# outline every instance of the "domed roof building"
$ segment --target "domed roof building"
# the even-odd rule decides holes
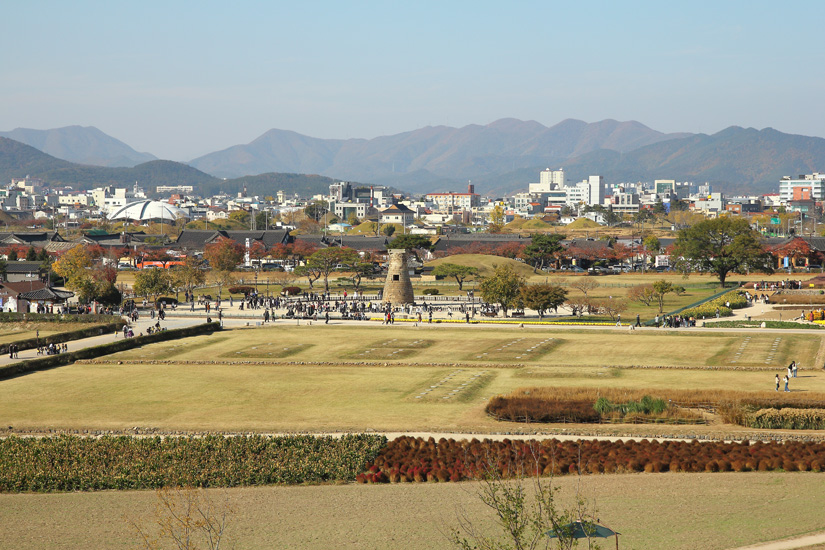
[[[162,201],[143,200],[132,202],[113,211],[106,217],[111,220],[136,220],[140,221],[159,220],[173,221],[180,217],[187,218],[191,218],[188,211]]]

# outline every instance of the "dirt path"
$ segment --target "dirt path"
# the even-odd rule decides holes
[[[785,550],[805,548],[811,548],[811,547],[825,544],[825,533],[817,533],[819,534],[808,535],[792,539],[788,539],[736,548],[731,550]]]

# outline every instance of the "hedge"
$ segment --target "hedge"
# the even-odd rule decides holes
[[[113,318],[120,318],[116,315],[92,314],[61,314],[57,313],[51,314],[25,313],[13,312],[0,312],[0,323],[9,322],[37,322],[92,323],[111,323]]]
[[[504,478],[538,475],[625,473],[749,471],[825,471],[825,443],[799,442],[744,443],[630,440],[605,441],[599,440],[560,441],[553,439],[538,441],[518,441],[507,439],[501,441],[477,440],[466,441],[425,439],[402,436],[386,445],[371,464],[355,478],[360,483],[441,482],[483,479],[493,473]]]
[[[92,359],[118,352],[136,348],[148,344],[209,333],[220,330],[220,323],[212,322],[183,328],[157,332],[132,338],[124,338],[111,343],[81,349],[76,351],[43,357],[0,366],[0,380],[35,371],[48,369],[69,364],[81,359]]]
[[[0,492],[36,491],[40,492],[145,489],[175,486],[224,487],[352,481],[368,462],[374,459],[387,441],[383,435],[345,435],[341,437],[300,435],[275,437],[259,435],[247,436],[161,437],[139,438],[127,436],[107,436],[96,438],[64,436],[37,438],[8,437],[0,441]]]
[[[104,334],[104,333],[118,331],[127,323],[120,318],[115,321],[107,324],[94,326],[78,330],[48,335],[41,338],[30,338],[0,345],[0,354],[7,354],[9,345],[14,344],[18,345],[18,351],[33,349],[41,345],[46,345],[50,343],[61,343]]]

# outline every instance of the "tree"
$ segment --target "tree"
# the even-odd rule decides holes
[[[87,303],[95,295],[95,282],[92,276],[92,270],[93,260],[87,247],[81,246],[76,246],[62,254],[58,260],[53,264],[53,268],[56,274],[64,278],[66,287],[73,291],[81,302]]]
[[[374,279],[377,272],[375,265],[370,261],[358,261],[351,266],[352,272],[352,278],[353,284],[356,290],[359,290],[363,278]]]
[[[422,249],[430,251],[433,249],[433,244],[429,236],[419,235],[404,234],[398,236],[389,243],[387,247],[389,249],[402,249],[411,250]]]
[[[506,318],[508,309],[514,307],[519,299],[520,288],[524,283],[523,277],[519,276],[510,265],[494,265],[494,274],[481,282],[480,287],[481,296],[488,303],[499,303],[503,313]]]
[[[463,290],[463,283],[467,277],[478,275],[478,268],[450,263],[444,263],[435,267],[432,274],[438,278],[442,278],[453,277],[457,281],[460,291]]]
[[[605,215],[605,220],[609,226],[615,225],[621,221],[621,216],[614,212],[612,203],[607,208]]]
[[[757,270],[767,272],[772,272],[770,256],[763,247],[758,233],[751,229],[747,219],[724,216],[719,218],[705,220],[693,226],[680,230],[674,245],[674,255],[679,258],[673,263],[677,269],[686,275],[697,269],[714,273],[720,279],[720,285],[724,287],[727,276],[730,272],[741,270]]]
[[[610,316],[611,320],[616,320],[619,315],[627,309],[627,300],[611,296],[608,297],[592,300],[591,305],[598,313]]]
[[[661,196],[658,196],[656,201],[652,209],[654,214],[661,215],[667,213]]]
[[[500,233],[504,226],[504,218],[505,220],[504,210],[501,204],[496,204],[490,214],[488,228],[489,233]]]
[[[646,252],[643,265],[643,268],[647,266],[648,260],[648,254],[654,256],[659,253],[661,246],[659,239],[653,235],[648,235],[642,242],[643,246]]]
[[[655,292],[652,285],[638,285],[631,288],[628,292],[627,296],[629,300],[639,302],[648,307],[652,305],[655,300]]]
[[[26,260],[29,261],[36,261],[37,259],[37,252],[34,246],[30,246],[27,251],[26,254]]]
[[[309,203],[304,209],[304,213],[306,217],[314,220],[319,223],[323,218],[329,211],[328,208],[328,204],[324,201],[320,200],[316,200]]]
[[[312,290],[314,282],[321,278],[321,273],[319,269],[311,267],[306,265],[295,267],[293,272],[295,276],[300,277],[306,277],[310,288]]]
[[[581,495],[581,484],[577,485],[574,502],[570,508],[562,509],[557,506],[556,499],[557,488],[553,486],[553,477],[541,478],[537,458],[543,450],[536,446],[529,451],[535,459],[528,466],[512,464],[509,457],[490,457],[479,485],[478,496],[482,503],[491,510],[495,519],[491,522],[500,528],[498,536],[488,536],[489,529],[477,529],[466,514],[460,514],[458,518],[459,527],[450,533],[449,538],[453,545],[460,550],[518,550],[549,549],[555,540],[554,548],[568,550],[578,545],[569,526],[578,520],[591,529],[595,524],[595,511]],[[512,480],[506,479],[500,474],[495,460],[508,463],[503,467],[514,474]],[[557,535],[551,540],[548,535],[551,530]],[[589,538],[589,548],[598,548]],[[582,471],[583,465],[578,464],[578,472]]]
[[[592,291],[601,286],[599,282],[589,277],[579,277],[572,283],[569,285],[573,288],[584,294],[585,299],[588,299],[588,294]]]
[[[562,243],[565,236],[561,234],[534,234],[531,240],[531,243],[524,248],[521,254],[523,259],[534,268],[534,274],[539,269],[543,269],[552,261],[557,258],[560,253],[565,250]]]
[[[173,286],[173,280],[168,271],[164,269],[144,269],[136,274],[133,289],[136,295],[141,296],[152,296],[154,302],[158,300],[157,299],[161,294],[165,294],[171,291]]]
[[[206,278],[206,274],[202,267],[202,262],[195,257],[189,256],[184,261],[184,265],[175,268],[173,272],[173,284],[177,287],[190,292],[197,286],[204,285]]]
[[[663,314],[664,300],[665,295],[674,291],[673,284],[665,280],[659,280],[652,284],[655,299],[658,306],[658,314]]]
[[[243,247],[232,239],[222,238],[216,242],[205,245],[203,257],[207,260],[212,271],[212,275],[216,282],[219,288],[219,296],[223,286],[230,284],[233,280],[232,273],[243,260],[244,255],[244,251]]]
[[[557,310],[565,302],[567,295],[567,291],[560,286],[549,284],[539,284],[535,285],[522,285],[520,292],[520,297],[522,302],[525,307],[535,310],[539,313],[540,318],[543,318],[545,311],[552,309]]]
[[[166,548],[172,548],[178,550],[194,550],[202,548],[209,550],[219,550],[226,534],[227,528],[234,513],[226,497],[221,501],[214,500],[205,489],[189,488],[164,488],[157,491],[157,502],[151,527],[141,525],[141,521],[131,518],[127,520],[139,539],[143,550],[160,550]]]
[[[340,248],[334,247],[319,250],[312,254],[306,261],[306,268],[313,270],[320,274],[323,278],[325,291],[329,291],[329,285],[328,278],[330,273],[340,265],[349,268],[357,262],[359,257],[356,251],[348,247]]]

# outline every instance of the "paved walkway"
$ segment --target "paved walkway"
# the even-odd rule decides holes
[[[223,325],[229,328],[236,328],[248,326],[325,324],[322,317],[317,321],[274,318],[267,323],[263,322],[264,309],[245,309],[241,312],[235,303],[234,307],[223,308]],[[202,306],[191,312],[187,306],[183,305],[175,310],[167,310],[166,319],[160,324],[167,329],[181,328],[206,322],[207,314]],[[628,326],[617,327],[613,326],[561,325],[526,325],[522,327],[515,323],[508,325],[494,325],[499,328],[543,330],[548,328],[563,330],[567,329],[584,330],[629,330]],[[122,332],[111,333],[72,341],[67,343],[69,351],[73,351],[112,342],[122,337]],[[373,321],[361,321],[341,320],[335,313],[328,324],[333,325],[349,325],[391,329],[400,327],[417,328],[415,324],[408,321],[401,321],[393,325],[382,325]],[[721,320],[742,320],[750,316],[755,317],[774,310],[775,304],[758,304],[750,307],[734,311],[734,315]],[[429,324],[426,318],[421,322],[421,327],[463,327],[467,329],[480,329],[489,328],[492,324],[472,323]],[[158,319],[151,319],[148,314],[142,313],[141,318],[135,323],[131,324],[135,334],[144,333],[148,327],[155,324]],[[0,365],[38,357],[35,349],[20,351],[17,359],[9,359],[8,355],[0,356]],[[716,332],[732,332],[753,331],[753,328],[727,328],[705,329],[699,326],[692,328],[666,329],[663,330],[695,331],[712,330]],[[808,329],[769,329],[758,329],[765,332],[810,334]],[[451,319],[446,309],[433,314],[433,320]],[[663,328],[643,327],[635,330],[654,332]],[[208,316],[217,322],[217,315],[213,310]],[[464,318],[456,311],[452,319],[459,320]],[[476,316],[475,320],[494,319]],[[282,314],[285,310],[276,310],[276,314]],[[374,313],[372,317],[380,317],[381,313]],[[545,320],[552,320],[554,316],[548,316]],[[559,312],[566,314],[563,306]]]
[[[816,545],[825,544],[825,533],[817,533],[819,534],[808,535],[792,539],[788,539],[736,548],[731,550],[785,550],[805,548]]]

